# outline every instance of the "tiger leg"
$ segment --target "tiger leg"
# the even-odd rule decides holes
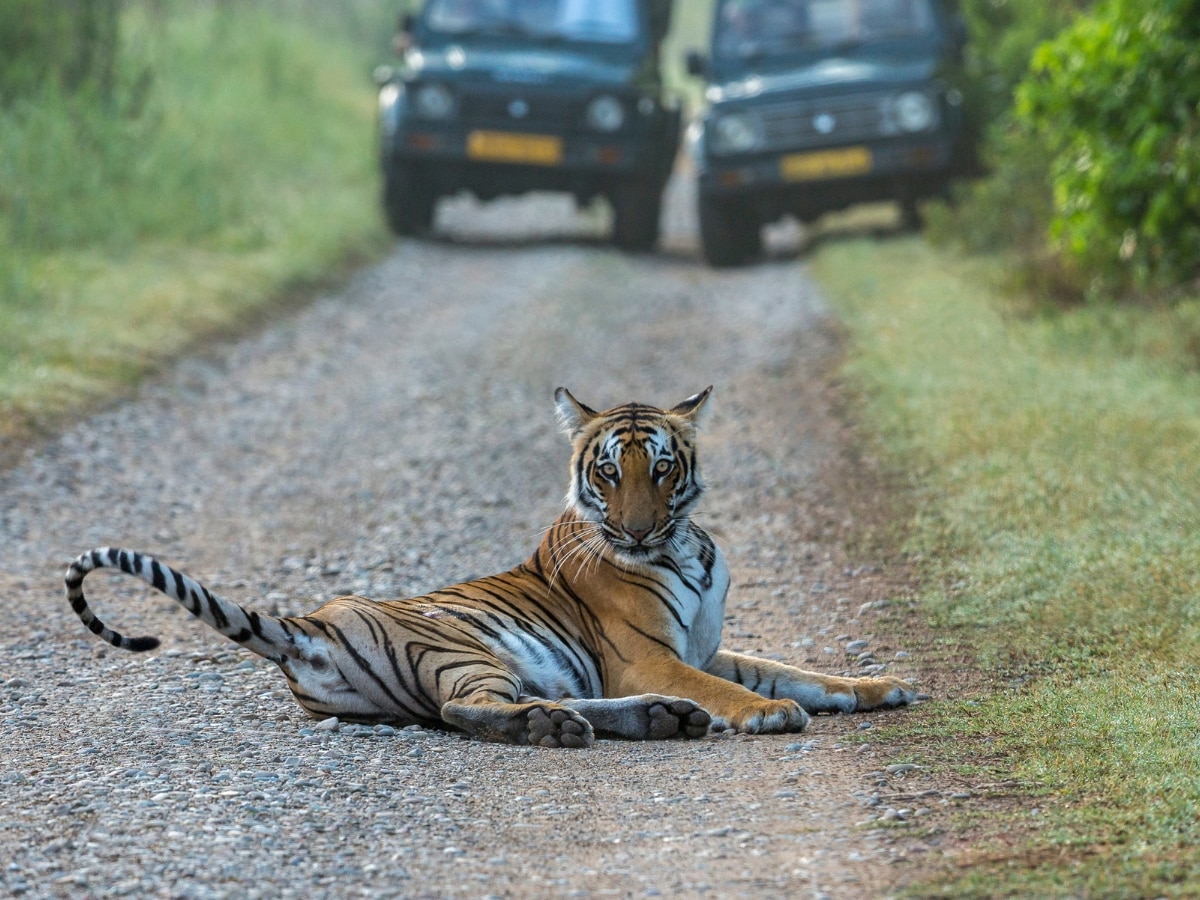
[[[687,664],[674,655],[647,653],[618,673],[608,691],[615,694],[636,696],[644,692],[662,691],[691,700],[709,714],[715,727],[745,733],[774,733],[802,731],[810,718],[795,701],[787,698],[766,698],[742,686]]]
[[[562,704],[542,699],[521,697],[519,678],[501,665],[490,667],[482,663],[472,667],[464,685],[458,686],[441,706],[441,716],[444,721],[482,739],[506,743],[547,747],[587,748],[593,746],[595,738],[592,727],[584,716]]]
[[[644,694],[630,697],[598,699],[565,698],[558,702],[581,714],[598,734],[634,740],[659,740],[673,738],[699,738],[708,733],[711,723],[711,715],[691,700],[654,694]]]
[[[781,663],[721,650],[715,656],[706,669],[710,674],[739,684],[765,697],[795,700],[807,713],[832,712],[845,713],[903,706],[927,697],[902,680],[892,676],[851,678],[832,676],[807,671]]]

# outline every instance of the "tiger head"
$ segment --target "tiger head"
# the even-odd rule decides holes
[[[576,400],[564,387],[555,392],[560,424],[572,441],[571,487],[566,503],[581,519],[595,526],[599,538],[621,561],[632,564],[652,562],[672,552],[703,489],[696,461],[695,438],[698,423],[712,386],[667,410],[631,402],[599,413]]]

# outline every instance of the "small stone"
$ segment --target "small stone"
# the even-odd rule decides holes
[[[867,647],[869,643],[866,639],[862,639],[848,641],[845,647],[845,651],[849,654],[857,654],[863,652]]]
[[[810,752],[817,748],[817,740],[810,740],[803,742],[794,742],[786,745],[785,750],[790,753],[797,752]]]
[[[913,655],[907,651],[896,651],[894,657],[895,659],[900,660],[908,659]]]
[[[887,766],[884,771],[889,775],[903,774],[921,768],[916,764],[908,763],[902,764],[895,764]]]
[[[338,717],[333,716],[319,722],[313,727],[314,731],[323,732],[332,732],[337,730],[340,724]]]

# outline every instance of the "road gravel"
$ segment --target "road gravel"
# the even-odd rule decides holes
[[[198,351],[131,400],[89,415],[0,474],[0,598],[7,618],[0,649],[0,886],[19,897],[885,897],[918,868],[944,798],[934,783],[869,741],[871,727],[916,710],[816,719],[805,735],[715,736],[685,744],[600,741],[592,751],[552,751],[480,743],[452,733],[310,721],[290,698],[280,674],[128,578],[103,572],[89,578],[89,596],[101,617],[126,634],[158,634],[164,646],[145,656],[120,653],[89,636],[63,600],[62,573],[75,554],[107,543],[151,552],[240,602],[276,613],[300,614],[343,592],[388,599],[503,570],[526,558],[560,508],[567,486],[568,441],[556,430],[552,392],[560,383],[596,408],[635,399],[669,406],[714,383],[713,415],[699,445],[710,488],[701,521],[722,544],[733,575],[724,646],[830,672],[884,671],[921,681],[921,657],[878,616],[898,588],[889,571],[847,555],[837,479],[855,479],[829,389],[837,334],[786,228],[773,237],[771,258],[748,269],[715,273],[699,263],[686,183],[673,185],[662,253],[626,256],[604,244],[604,214],[544,196],[482,205],[459,199],[441,209],[436,238],[406,242],[334,293],[238,342]]]

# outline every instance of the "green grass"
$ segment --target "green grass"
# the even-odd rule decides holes
[[[229,333],[286,299],[289,292],[327,277],[347,260],[387,245],[377,210],[371,70],[389,33],[390,16],[372,26],[359,2],[331,10],[301,2],[287,14],[268,4],[166,4],[157,8],[130,3],[122,20],[123,48],[117,89],[112,97],[64,96],[50,90],[0,111],[0,437],[19,437],[94,399],[121,393],[170,358],[215,336]]]
[[[916,893],[933,896],[1200,896],[1200,703],[1200,453],[1200,378],[1196,371],[1196,301],[1169,308],[1092,308],[1034,312],[1003,294],[1003,261],[958,261],[912,238],[878,241],[853,238],[821,245],[813,264],[852,336],[847,373],[862,390],[866,418],[891,466],[907,475],[912,509],[906,549],[920,556],[925,586],[922,607],[943,638],[970,645],[989,680],[1013,679],[1014,688],[943,706],[904,732],[939,764],[991,781],[1023,784],[1038,817],[1024,813],[996,828],[995,845],[1009,850],[984,858],[967,875],[924,885]],[[1012,847],[1012,828],[1026,835]]]

